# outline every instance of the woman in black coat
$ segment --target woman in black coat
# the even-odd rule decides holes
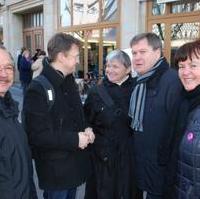
[[[178,138],[179,142],[178,149],[178,159],[177,163],[178,165],[176,173],[176,195],[173,197],[176,199],[199,199],[200,197],[200,139],[200,41],[194,41],[196,42],[187,43],[180,47],[177,51],[175,57],[175,62],[177,63],[178,67],[179,76],[183,85],[185,89],[185,99],[182,105],[180,117],[179,118],[178,129],[180,133]]]
[[[135,182],[133,163],[131,160],[132,152],[129,147],[133,134],[130,127],[130,121],[128,114],[129,101],[133,86],[133,80],[130,75],[131,69],[131,63],[130,59],[126,53],[120,50],[114,50],[107,56],[106,70],[105,68],[106,77],[101,84],[91,89],[84,105],[86,117],[90,126],[92,127],[95,134],[95,139],[94,143],[91,147],[92,157],[94,168],[93,182],[88,182],[86,190],[86,194],[85,198],[110,199],[129,199],[134,198],[135,190]],[[96,195],[91,196],[89,193],[93,188],[96,189]]]

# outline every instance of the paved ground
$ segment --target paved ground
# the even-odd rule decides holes
[[[22,90],[20,84],[14,84],[13,88],[12,86],[10,90],[14,99],[19,103],[19,108],[20,112],[19,119],[21,122],[21,113],[23,101],[23,97]]]
[[[11,92],[13,97],[17,102],[18,100],[20,113],[19,116],[19,121],[21,121],[21,113],[23,101],[23,96],[22,89],[19,83],[15,83],[13,87],[12,86],[10,90]],[[81,186],[77,188],[76,199],[83,199],[84,197],[84,185]],[[38,195],[38,199],[43,199],[42,195],[42,191],[38,188],[38,183],[37,176],[34,168],[34,178],[37,190]],[[34,166],[34,161],[33,164]]]

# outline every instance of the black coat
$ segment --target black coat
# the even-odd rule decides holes
[[[19,69],[20,77],[20,81],[26,84],[29,84],[31,82],[32,78],[31,62],[31,60],[28,60],[26,57],[22,56],[21,57],[19,63]]]
[[[181,95],[182,87],[175,70],[168,68],[147,81],[147,90],[144,114],[143,127],[144,125],[144,132],[135,132],[134,147],[136,158],[136,164],[137,182],[140,189],[151,193],[158,194],[163,194],[165,190],[168,186],[168,175],[170,175],[168,168],[168,162],[170,162],[172,151],[172,146],[174,142],[176,131],[175,133],[175,128],[178,110],[181,99]],[[163,64],[169,67],[165,61]]]
[[[69,75],[64,78],[60,72],[55,70],[50,65],[45,65],[42,74],[52,83],[55,93],[55,101],[53,107],[48,111],[47,97],[42,87],[36,82],[32,81],[25,97],[24,104],[25,126],[29,138],[29,142],[33,150],[33,154],[35,159],[37,173],[39,178],[39,184],[41,189],[62,190],[78,186],[85,181],[90,171],[90,162],[87,150],[81,150],[78,146],[79,143],[78,132],[84,131],[85,127],[84,115],[81,102],[76,84],[73,76]]]
[[[176,186],[175,185],[175,190],[172,195],[174,199],[195,199],[200,198],[200,181],[199,177],[200,173],[200,164],[199,166],[200,158],[200,147],[199,149],[200,143],[200,133],[199,135],[200,127],[200,86],[198,86],[191,91],[184,91],[183,95],[185,100],[182,102],[180,111],[179,118],[177,125],[177,132],[179,132],[177,139],[177,144],[174,148],[174,160],[177,164],[176,170],[175,182]]]
[[[130,199],[135,193],[135,181],[134,170],[131,159],[132,155],[131,156],[132,151],[129,150],[130,145],[130,141],[133,135],[130,126],[130,121],[128,114],[129,101],[133,86],[133,80],[129,77],[121,86],[109,82],[106,78],[103,82],[104,86],[114,102],[114,105],[110,107],[107,106],[99,95],[96,86],[90,91],[85,103],[85,114],[88,120],[89,124],[93,129],[96,137],[93,145],[92,146],[92,153],[96,183],[97,196],[93,198],[104,199],[120,199],[118,198]],[[92,197],[88,197],[87,192],[86,193],[87,198],[92,198]],[[91,190],[87,186],[87,190]]]
[[[185,98],[185,94],[183,93],[178,114],[177,121],[175,126],[175,130],[173,142],[171,145],[171,150],[170,148],[171,154],[170,160],[167,166],[168,173],[167,174],[168,181],[168,185],[166,186],[165,199],[178,199],[176,187],[177,181],[177,173],[178,165],[179,149],[180,143],[184,134],[185,129],[187,124],[187,119],[189,108],[189,103],[187,99]]]
[[[27,138],[25,133],[22,128],[17,119],[18,117],[18,108],[16,103],[12,99],[9,92],[4,98],[0,97],[0,198],[5,199],[33,199],[37,198],[35,188],[33,183],[32,174],[32,168],[31,155],[29,150]]]
[[[200,177],[199,179],[200,173],[200,139],[200,106],[197,106],[196,108],[191,111],[188,115],[186,122],[185,120],[186,127],[183,132],[184,132],[184,134],[181,140],[179,147],[178,159],[177,163],[178,165],[177,169],[176,194],[177,194],[176,199],[199,199],[200,197]]]

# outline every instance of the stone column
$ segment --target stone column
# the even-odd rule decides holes
[[[132,1],[128,0],[122,0],[121,3],[121,34],[120,32],[121,38],[121,47],[122,49],[127,48],[129,48],[129,43],[131,39],[134,35],[145,31],[146,10],[146,2],[137,0]]]
[[[56,33],[57,27],[57,5],[56,1],[52,0],[44,0],[43,12],[44,20],[44,26],[43,24],[44,32],[44,46],[45,52],[47,49],[47,45],[48,41],[52,36],[52,35]]]

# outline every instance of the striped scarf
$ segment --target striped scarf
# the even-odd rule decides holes
[[[149,71],[142,75],[137,77],[137,84],[134,89],[131,96],[129,110],[129,115],[132,119],[131,126],[131,128],[135,131],[143,132],[143,123],[144,111],[146,96],[146,83],[149,79],[156,71],[159,67],[162,62],[163,62],[164,58],[162,56],[156,63]]]

